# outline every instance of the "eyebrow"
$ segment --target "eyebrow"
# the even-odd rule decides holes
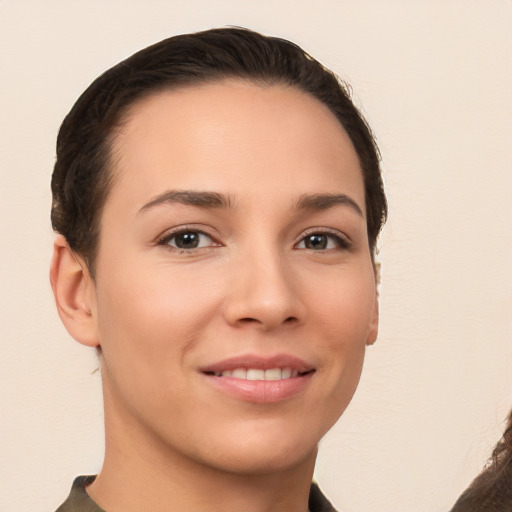
[[[139,214],[159,205],[176,203],[181,204],[195,206],[202,208],[217,208],[226,209],[232,207],[232,202],[229,197],[219,193],[213,192],[194,191],[188,190],[169,190],[161,194],[160,194],[153,198],[139,210]]]
[[[326,210],[335,206],[342,205],[347,206],[356,212],[359,216],[363,217],[363,212],[361,208],[350,196],[343,194],[303,194],[296,205],[299,210]]]
[[[216,192],[197,191],[189,190],[169,190],[154,197],[139,210],[139,214],[159,205],[176,203],[204,208],[227,209],[232,207],[233,203],[230,197]],[[303,194],[297,203],[297,210],[325,210],[340,205],[348,206],[360,216],[363,217],[362,209],[352,198],[344,194]]]

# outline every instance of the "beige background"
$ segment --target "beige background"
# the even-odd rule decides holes
[[[317,470],[318,481],[337,506],[345,512],[445,512],[483,463],[501,431],[502,421],[512,403],[512,205],[512,2],[508,0],[270,0],[249,1],[65,0],[0,0],[0,239],[1,310],[0,406],[0,510],[23,512],[51,511],[65,497],[74,475],[98,471],[102,455],[102,413],[96,355],[70,339],[56,316],[47,277],[52,238],[49,222],[49,184],[58,125],[80,92],[102,71],[143,46],[177,33],[234,24],[293,39],[352,84],[382,147],[391,218],[380,244],[383,269],[381,331],[378,343],[369,350],[361,385],[347,413],[323,442]]]

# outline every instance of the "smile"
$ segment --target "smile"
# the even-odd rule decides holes
[[[231,397],[243,401],[257,403],[276,403],[297,396],[304,392],[310,383],[316,370],[313,366],[293,356],[283,355],[267,358],[248,355],[223,360],[203,368],[199,371],[214,388]]]
[[[253,381],[276,381],[286,379],[295,378],[308,372],[299,372],[298,370],[287,367],[289,368],[273,368],[265,370],[257,368],[237,368],[233,370],[228,370],[213,373],[214,376],[219,377],[231,377],[235,379],[239,379]]]

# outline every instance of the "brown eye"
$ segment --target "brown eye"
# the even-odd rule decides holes
[[[198,247],[200,241],[200,237],[199,233],[195,232],[187,232],[185,233],[180,233],[174,237],[176,247],[183,249],[192,249]]]
[[[167,245],[173,248],[184,250],[190,250],[214,246],[215,244],[210,236],[200,231],[187,230],[172,234],[167,237],[160,242],[161,245]]]
[[[324,250],[328,247],[328,236],[321,234],[311,234],[304,238],[304,242],[305,248],[309,249]]]

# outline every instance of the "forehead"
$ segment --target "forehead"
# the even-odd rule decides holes
[[[224,81],[170,91],[161,91],[143,99],[131,107],[115,138],[113,146],[113,171],[116,178],[113,192],[122,187],[126,193],[131,182],[132,193],[149,196],[160,193],[163,188],[198,188],[235,194],[249,190],[255,194],[276,185],[285,193],[287,182],[299,193],[309,193],[313,187],[320,192],[337,192],[325,189],[340,187],[352,189],[353,194],[364,198],[363,182],[358,158],[349,137],[333,113],[323,104],[308,94],[293,87],[282,85],[262,86],[240,81]]]

